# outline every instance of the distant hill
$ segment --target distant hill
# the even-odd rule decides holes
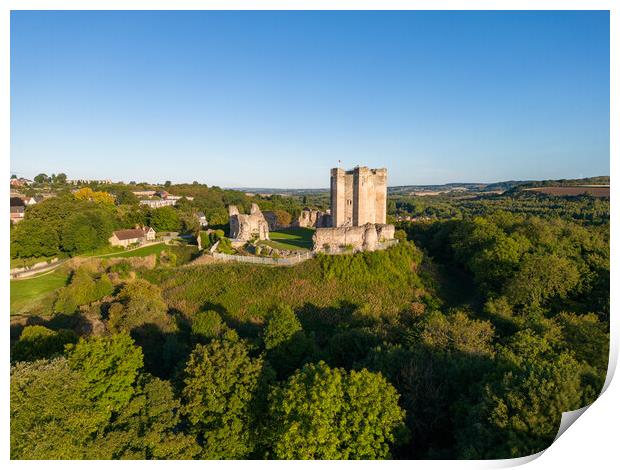
[[[491,183],[465,183],[461,182],[436,185],[412,185],[388,186],[388,195],[409,195],[413,193],[444,193],[460,191],[467,192],[502,192],[526,188],[546,186],[567,186],[590,185],[610,185],[610,176],[598,176],[578,179],[536,180],[513,180]],[[274,194],[294,196],[296,195],[329,193],[329,188],[307,188],[303,189],[281,188],[227,188],[254,194]]]

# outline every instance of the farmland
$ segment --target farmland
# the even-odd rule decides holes
[[[525,188],[524,191],[529,191],[547,194],[547,195],[560,196],[575,196],[588,194],[596,197],[609,198],[610,196],[610,186],[599,186],[593,185],[591,186],[550,186],[531,188]]]

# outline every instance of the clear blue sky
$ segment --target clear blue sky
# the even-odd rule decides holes
[[[330,167],[363,165],[388,168],[389,185],[580,177],[609,174],[609,16],[607,12],[13,12],[11,15],[11,171],[30,178],[40,172],[66,172],[70,178],[107,178],[117,180],[190,182],[196,180],[211,185],[257,187],[328,187]]]

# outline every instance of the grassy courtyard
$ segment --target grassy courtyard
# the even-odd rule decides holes
[[[304,251],[311,250],[313,245],[312,238],[314,231],[313,229],[305,228],[292,228],[288,229],[281,229],[277,231],[270,231],[269,235],[270,240],[261,242],[274,248],[288,250]]]

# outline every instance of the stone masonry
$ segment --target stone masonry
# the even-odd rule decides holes
[[[331,226],[331,219],[330,214],[319,210],[309,209],[311,208],[305,207],[301,212],[299,217],[293,222],[292,227],[312,228],[329,227]]]
[[[237,207],[233,205],[229,205],[230,238],[242,241],[248,241],[256,238],[261,240],[265,240],[269,239],[269,227],[267,222],[257,204],[253,203],[251,207],[250,214],[240,214]]]
[[[348,227],[350,226],[325,228],[318,228],[313,235],[314,251],[335,253],[349,247],[354,251],[374,251],[380,248],[384,242],[394,239],[394,226],[390,224],[376,224],[368,223],[362,226]]]
[[[357,167],[349,171],[338,168],[331,169],[331,228],[317,228],[313,237],[314,251],[335,252],[344,248],[351,248],[355,251],[372,251],[383,246],[383,242],[394,239],[394,226],[386,223],[387,193],[387,169],[370,169],[366,167]]]
[[[378,169],[370,169],[366,167],[357,167],[348,171],[338,168],[331,169],[331,215],[333,227],[354,226],[360,226],[370,223],[386,224],[387,178],[387,172],[386,168]]]

